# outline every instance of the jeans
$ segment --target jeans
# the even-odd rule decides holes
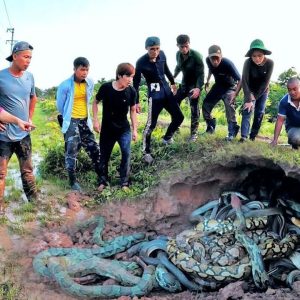
[[[76,162],[78,153],[81,147],[83,147],[94,164],[95,170],[99,177],[100,171],[100,152],[99,147],[95,139],[94,135],[89,128],[87,124],[86,119],[76,119],[72,118],[68,129],[64,136],[65,142],[65,151],[66,149],[65,160],[66,168],[69,173],[75,173],[76,167]]]
[[[130,165],[131,145],[131,133],[130,129],[123,132],[119,133],[103,130],[100,135],[100,147],[101,151],[100,166],[100,184],[108,185],[109,180],[108,175],[108,165],[111,155],[114,146],[117,141],[119,145],[121,152],[121,161],[119,170],[120,176],[121,186],[128,186],[129,184]]]
[[[257,135],[260,129],[265,111],[266,101],[268,97],[268,92],[265,92],[259,97],[254,101],[254,108],[249,113],[248,110],[243,110],[242,112],[241,137],[248,138],[249,132],[250,132],[250,138],[254,139]],[[250,120],[253,112],[254,110],[254,116],[252,125],[251,129],[251,133],[250,130]]]
[[[187,96],[189,95],[189,91],[186,91],[180,87],[177,92],[175,96],[179,106],[180,106],[181,102],[187,97],[188,97],[191,110],[191,135],[197,134],[198,129],[199,125],[200,112],[199,103],[199,97],[194,99],[193,99]]]
[[[10,142],[0,141],[0,207],[4,200],[5,179],[7,172],[7,167],[11,156],[15,153],[19,162],[20,169],[22,182],[24,191],[26,196],[29,201],[37,197],[37,188],[35,182],[35,178],[33,174],[32,158],[32,148],[30,135],[28,135],[20,141],[16,142]]]
[[[236,124],[235,108],[234,105],[230,104],[230,97],[228,96],[234,92],[234,88],[227,88],[219,87],[218,85],[214,84],[204,99],[202,108],[203,116],[205,120],[208,125],[213,118],[211,114],[212,111],[219,101],[222,100],[224,104],[225,108],[226,117],[228,125],[228,134],[233,136],[234,134],[234,128]]]
[[[288,143],[294,146],[300,146],[300,128],[298,127],[292,127],[290,128],[289,128],[287,132],[288,136]]]
[[[156,126],[159,114],[164,108],[168,111],[171,116],[171,122],[167,129],[167,130],[163,138],[168,141],[174,134],[183,121],[184,117],[176,100],[170,90],[167,94],[163,86],[160,91],[156,92],[151,91],[149,94],[148,103],[148,113],[146,125],[143,134],[143,153],[151,153],[150,149],[151,137],[152,133]]]

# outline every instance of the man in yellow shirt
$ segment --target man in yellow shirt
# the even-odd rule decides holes
[[[94,85],[93,81],[87,77],[90,65],[88,60],[84,57],[79,57],[74,60],[74,74],[68,79],[64,81],[59,85],[56,98],[58,111],[62,116],[62,131],[64,135],[65,145],[65,162],[69,177],[71,189],[81,191],[81,188],[76,177],[76,161],[78,152],[81,147],[83,147],[93,162],[98,178],[100,173],[99,169],[100,163],[100,152],[99,147],[95,140],[92,122],[89,111],[89,101],[93,95]]]

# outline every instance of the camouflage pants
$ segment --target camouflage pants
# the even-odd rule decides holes
[[[20,168],[21,176],[23,187],[26,197],[30,200],[37,197],[37,190],[33,173],[32,158],[31,160],[32,150],[31,139],[29,135],[17,142],[10,142],[0,141],[0,204],[3,203],[5,184],[5,180],[7,172],[7,167],[11,156],[15,153],[18,159]]]
[[[99,147],[95,139],[93,132],[88,127],[86,119],[78,119],[72,118],[70,125],[67,131],[64,136],[66,153],[65,156],[65,163],[67,171],[71,173],[75,173],[76,167],[76,162],[78,153],[81,147],[83,147],[94,164],[95,170],[99,177],[100,172],[99,167],[100,169],[100,152]]]

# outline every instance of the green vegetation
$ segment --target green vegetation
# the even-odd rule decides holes
[[[201,135],[196,143],[186,143],[189,136],[190,118],[190,109],[187,101],[183,101],[181,107],[186,119],[180,129],[180,134],[175,134],[175,143],[167,147],[161,144],[161,139],[170,121],[168,113],[163,111],[159,119],[158,125],[152,136],[152,151],[155,158],[155,163],[149,166],[142,161],[142,145],[141,138],[147,115],[147,86],[142,86],[140,90],[140,96],[142,108],[142,113],[138,116],[139,122],[139,139],[136,143],[132,143],[131,172],[132,184],[129,191],[125,192],[119,188],[118,168],[120,161],[120,152],[117,144],[114,148],[109,166],[111,181],[111,186],[106,189],[99,195],[96,190],[97,184],[96,176],[91,162],[84,151],[79,153],[77,169],[81,184],[93,197],[94,201],[88,201],[85,205],[91,207],[102,202],[121,199],[132,199],[136,197],[145,195],[152,187],[156,186],[162,176],[170,176],[170,172],[177,169],[191,168],[190,162],[201,161],[200,165],[206,162],[216,162],[225,155],[234,156],[247,152],[263,152],[269,157],[276,156],[280,157],[281,148],[272,149],[265,143],[256,142],[252,144],[248,142],[242,145],[236,142],[229,144],[224,141],[227,131],[227,126],[223,103],[221,101],[214,110],[213,114],[217,119],[218,124],[216,134],[212,136]],[[38,152],[43,153],[44,158],[39,169],[42,178],[49,180],[62,189],[69,189],[66,171],[64,165],[64,142],[56,118],[55,100],[51,98],[43,100],[37,107],[37,125],[42,127],[40,131],[44,137],[38,144]],[[266,114],[261,131],[261,134],[268,138],[273,137],[274,124],[268,121],[273,121],[277,113],[278,102],[286,92],[286,88],[279,83],[272,83],[270,87],[270,95],[267,105]],[[237,100],[237,111],[241,110],[243,102],[243,96],[241,92]],[[202,119],[199,132],[204,132],[206,127]],[[286,136],[282,131],[281,142],[286,143]],[[284,159],[289,159],[290,151],[284,151],[285,155]],[[103,79],[96,84],[95,91],[105,80]],[[238,122],[241,123],[241,114],[238,114]],[[205,95],[204,91],[201,96],[201,104]],[[97,141],[100,136],[96,135]]]

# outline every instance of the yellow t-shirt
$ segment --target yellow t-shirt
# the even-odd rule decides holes
[[[84,82],[80,83],[74,82],[74,100],[72,112],[72,118],[85,118],[87,117],[87,113],[86,94],[86,83]]]

